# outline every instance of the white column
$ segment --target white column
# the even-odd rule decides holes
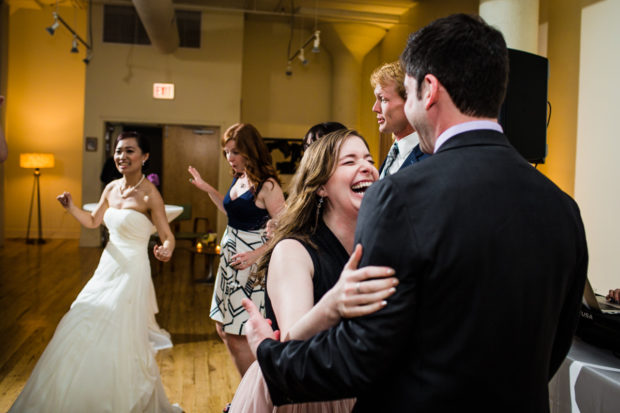
[[[362,79],[362,62],[367,53],[381,41],[386,33],[385,29],[374,25],[355,23],[329,23],[321,26],[321,40],[325,42],[332,56],[332,77],[333,81],[332,88],[332,120],[340,122],[353,129],[360,129],[360,106]]]
[[[489,24],[500,30],[503,34],[509,48],[520,50],[536,54],[538,54],[539,0],[480,0],[479,13],[482,18]]]

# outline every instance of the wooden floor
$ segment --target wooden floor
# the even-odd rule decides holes
[[[7,411],[20,392],[63,315],[68,311],[71,303],[92,274],[97,265],[102,249],[79,247],[77,240],[49,240],[45,245],[26,245],[24,240],[7,240],[0,250],[0,411]],[[226,403],[231,400],[240,378],[223,344],[217,335],[214,324],[207,316],[214,284],[196,283],[192,279],[205,277],[204,257],[197,257],[198,274],[190,274],[188,252],[176,248],[174,273],[167,262],[161,272],[155,263],[153,279],[159,305],[158,324],[172,334],[173,349],[159,351],[157,358],[165,390],[171,403],[179,403],[187,413],[221,412]]]

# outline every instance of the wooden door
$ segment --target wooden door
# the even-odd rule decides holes
[[[189,164],[198,170],[205,181],[217,188],[219,172],[219,160],[221,156],[220,139],[220,132],[218,127],[198,127],[174,125],[164,126],[163,141],[163,197],[166,204],[182,205],[187,204],[192,204],[192,217],[208,217],[212,231],[217,231],[217,209],[206,193],[198,189],[188,181],[191,175],[187,172]],[[181,222],[181,231],[191,231],[192,220]]]

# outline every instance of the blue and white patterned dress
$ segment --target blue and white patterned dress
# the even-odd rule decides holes
[[[237,270],[230,265],[233,256],[241,252],[251,251],[261,247],[266,242],[265,225],[270,217],[266,209],[258,208],[255,204],[255,195],[250,189],[234,200],[230,199],[230,187],[223,202],[228,218],[228,224],[221,241],[220,262],[215,282],[210,314],[210,318],[222,324],[225,333],[244,335],[243,327],[249,316],[240,302],[245,298],[251,299],[264,315],[265,311],[265,291],[263,286],[255,285],[255,279],[251,275],[254,265],[243,270]],[[235,185],[236,179],[232,183],[231,187]],[[259,186],[256,193],[261,191]]]

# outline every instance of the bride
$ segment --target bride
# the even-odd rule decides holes
[[[66,192],[56,197],[64,208],[87,228],[97,228],[103,221],[110,232],[110,239],[102,254],[98,267],[59,324],[50,342],[40,358],[23,390],[9,412],[111,412],[115,413],[136,412],[182,412],[178,406],[170,404],[165,394],[155,359],[157,349],[172,346],[169,335],[157,325],[154,315],[158,310],[150,272],[147,245],[154,224],[163,243],[154,247],[153,253],[158,260],[167,261],[171,258],[175,242],[166,218],[163,199],[154,185],[143,177],[142,168],[149,156],[148,141],[137,132],[123,132],[117,137],[114,158],[116,166],[123,176],[107,185],[95,210],[91,213],[82,210],[73,203],[70,193]]]

